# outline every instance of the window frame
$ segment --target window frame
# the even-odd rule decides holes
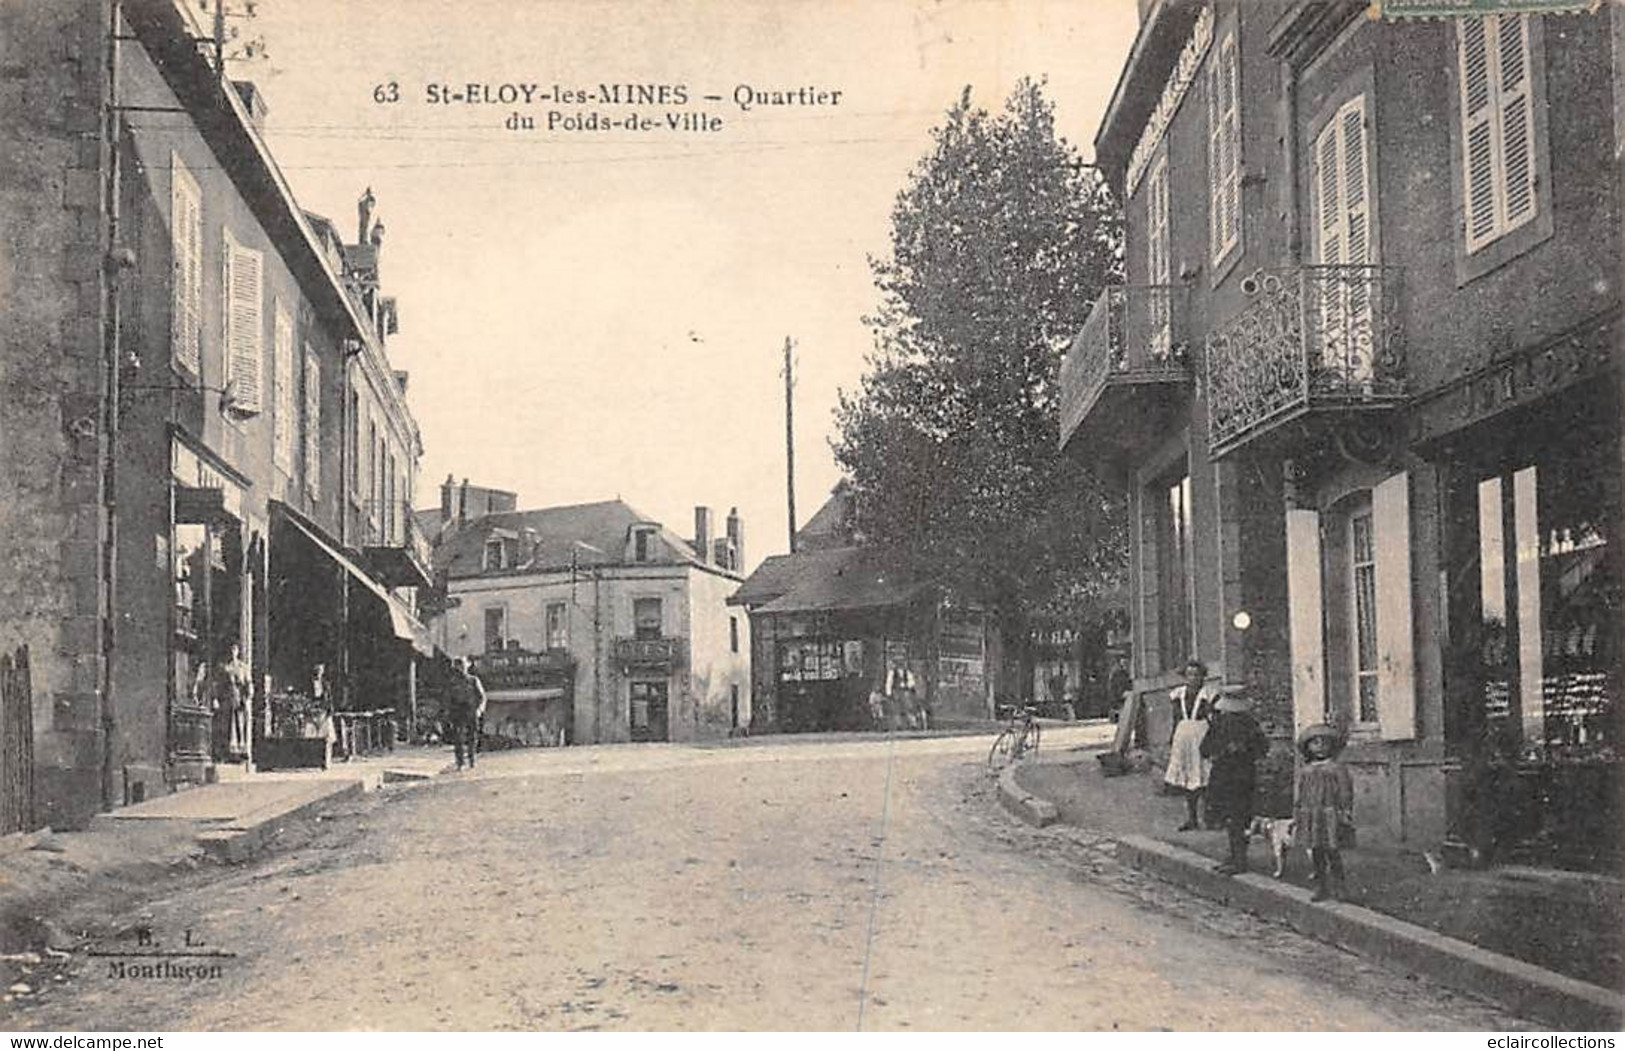
[[[1237,23],[1232,16],[1221,26],[1208,53],[1204,89],[1207,96],[1207,126],[1206,130],[1209,234],[1208,253],[1213,285],[1217,285],[1241,256],[1244,244],[1243,193],[1244,175],[1241,82],[1241,56]],[[1227,209],[1234,218],[1230,224],[1225,223],[1227,193],[1234,195]],[[1229,89],[1231,105],[1225,108],[1222,101],[1225,86]]]
[[[632,635],[635,640],[651,641],[665,637],[665,624],[664,620],[665,608],[664,597],[657,595],[640,595],[631,598],[631,611]],[[645,626],[639,620],[640,605],[647,610],[647,603],[654,603],[658,618],[655,623],[655,630],[653,634],[646,633]]]
[[[509,635],[509,624],[508,605],[504,602],[482,605],[482,652],[487,654],[504,652]],[[500,630],[496,646],[492,646],[491,619],[493,612],[500,617]]]
[[[1457,288],[1465,285],[1501,267],[1551,238],[1554,232],[1551,161],[1544,34],[1545,16],[1527,13],[1528,39],[1527,72],[1529,105],[1532,115],[1530,138],[1533,154],[1534,208],[1532,217],[1470,247],[1469,243],[1465,113],[1463,107],[1462,54],[1462,31],[1459,25],[1445,35],[1447,53],[1445,60],[1450,86],[1450,146],[1453,240]]]
[[[545,603],[543,612],[544,648],[550,650],[560,650],[567,649],[569,636],[568,625],[568,603],[561,601]]]
[[[174,366],[187,377],[201,382],[203,343],[203,212],[201,191],[196,179],[179,154],[171,152],[171,204],[170,227],[172,297],[171,302],[170,358]]]

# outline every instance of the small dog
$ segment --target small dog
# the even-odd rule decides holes
[[[1292,818],[1272,818],[1259,816],[1254,818],[1248,830],[1249,838],[1263,840],[1268,846],[1274,861],[1273,877],[1280,880],[1284,873],[1286,854],[1294,839],[1295,823]]]

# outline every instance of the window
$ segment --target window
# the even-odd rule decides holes
[[[172,278],[172,353],[175,363],[194,377],[200,376],[200,358],[202,315],[202,232],[201,195],[196,181],[177,154],[171,156],[172,207],[171,220]]]
[[[1317,136],[1312,161],[1310,212],[1314,263],[1334,267],[1367,267],[1376,260],[1372,240],[1370,174],[1365,95],[1360,95],[1341,106]],[[1310,305],[1317,312],[1323,365],[1344,378],[1370,380],[1373,368],[1371,278],[1362,270],[1325,271],[1318,279],[1319,294]]]
[[[1352,601],[1350,650],[1355,719],[1361,723],[1375,723],[1378,718],[1376,559],[1371,511],[1367,505],[1349,516],[1350,563],[1349,586]]]
[[[505,606],[493,606],[484,608],[484,646],[487,653],[501,652],[505,646],[507,619],[507,610]]]
[[[1460,108],[1465,241],[1468,253],[1474,252],[1533,219],[1538,212],[1536,139],[1530,16],[1494,15],[1457,19],[1457,65]]]
[[[730,616],[729,623],[730,652],[737,653],[740,651],[740,638],[738,616]]]
[[[233,410],[242,415],[262,412],[263,306],[263,253],[238,244],[228,229],[224,230],[225,348],[225,376]]]
[[[1150,354],[1156,358],[1167,358],[1171,348],[1171,320],[1167,286],[1170,282],[1170,246],[1168,168],[1165,155],[1154,164],[1147,187],[1147,283],[1157,287],[1150,298]]]
[[[566,603],[548,603],[545,613],[545,627],[546,649],[568,649],[566,609]]]
[[[1194,651],[1192,604],[1194,592],[1194,560],[1192,546],[1191,482],[1188,474],[1183,473],[1153,487],[1152,496],[1157,502],[1154,512],[1158,527],[1156,535],[1157,593],[1160,656],[1163,669],[1178,669]]]
[[[657,597],[633,599],[634,638],[641,640],[659,639],[662,635],[662,600]]]
[[[320,496],[321,460],[320,419],[321,393],[320,362],[316,351],[307,343],[304,348],[304,443],[304,473],[306,490],[313,497]]]
[[[652,530],[641,528],[634,530],[634,562],[645,562],[649,560],[651,549]]]
[[[1211,54],[1208,68],[1207,99],[1209,146],[1208,168],[1210,200],[1209,204],[1211,261],[1215,266],[1225,259],[1238,244],[1240,237],[1241,136],[1240,131],[1239,62],[1235,33],[1233,29],[1225,34],[1218,49]]]
[[[506,546],[504,540],[498,537],[493,537],[485,541],[482,567],[486,570],[499,570],[507,568],[506,553]]]
[[[348,440],[348,452],[350,479],[350,491],[354,499],[361,492],[361,474],[359,458],[360,415],[359,394],[352,389],[349,393]]]
[[[302,395],[295,387],[294,334],[292,317],[279,301],[274,308],[273,340],[274,392],[273,439],[274,464],[286,474],[292,475],[296,433],[300,432],[297,415],[301,407]]]

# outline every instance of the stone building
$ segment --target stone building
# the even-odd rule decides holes
[[[446,610],[431,622],[435,641],[448,656],[470,656],[489,693],[485,731],[521,745],[690,740],[728,736],[751,721],[749,624],[724,602],[742,581],[743,525],[732,511],[717,535],[709,507],[695,508],[695,536],[685,539],[620,500],[528,510],[485,510],[510,503],[511,494],[446,479],[440,510],[420,514],[441,530],[433,561],[446,589]]]
[[[413,588],[429,583],[407,513],[421,442],[384,347],[395,313],[376,285],[381,230],[365,197],[355,245],[299,208],[259,133],[266,100],[252,85],[229,81],[189,8],[162,0],[44,3],[0,3],[0,153],[0,300],[7,314],[0,372],[10,396],[0,410],[0,561],[8,567],[0,609],[0,646],[31,648],[35,821],[65,828],[83,823],[93,811],[210,778],[217,762],[247,762],[271,729],[270,699],[308,688],[314,663],[331,669],[330,707],[388,706],[410,682],[413,647],[429,646],[412,612]],[[215,715],[234,646],[247,719],[234,728]]]
[[[1446,844],[1578,865],[1618,858],[1620,755],[1620,400],[1612,353],[1619,340],[1620,258],[1612,31],[1622,12],[1394,20],[1368,18],[1366,3],[1174,1],[1142,5],[1141,28],[1096,138],[1097,159],[1125,210],[1127,284],[1104,292],[1063,365],[1063,446],[1127,488],[1133,509],[1134,679],[1159,721],[1187,654],[1205,657],[1216,680],[1249,684],[1277,735],[1327,718],[1348,729],[1361,833],[1426,848]]]

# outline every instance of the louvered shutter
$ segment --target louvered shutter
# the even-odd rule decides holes
[[[1313,510],[1292,509],[1287,511],[1287,566],[1289,613],[1289,640],[1291,663],[1294,725],[1299,729],[1324,721],[1326,709],[1324,659],[1322,561],[1319,513]]]
[[[1498,115],[1500,119],[1505,229],[1511,230],[1534,215],[1536,203],[1532,94],[1530,88],[1530,55],[1528,18],[1503,15],[1495,19],[1497,33]]]
[[[224,237],[227,265],[226,276],[226,377],[233,396],[232,406],[240,413],[257,413],[263,411],[263,257],[261,252],[238,245],[228,231]]]
[[[1220,97],[1221,63],[1216,54],[1208,63],[1207,104],[1209,137],[1208,162],[1210,245],[1210,254],[1215,263],[1222,257],[1223,203],[1223,151],[1224,134],[1221,119]]]
[[[273,438],[275,465],[288,474],[292,475],[294,439],[297,429],[296,413],[299,404],[294,385],[294,338],[292,317],[279,301],[273,311],[274,323],[273,328],[274,394]]]
[[[201,200],[198,185],[177,154],[171,155],[172,208],[171,216],[172,282],[172,354],[175,361],[195,376],[200,374],[202,255]]]
[[[1465,18],[1458,21],[1458,70],[1461,99],[1464,189],[1464,220],[1468,250],[1473,251],[1492,238],[1496,231],[1497,210],[1495,199],[1495,115],[1491,87],[1489,27],[1494,22],[1481,18]]]
[[[1378,683],[1377,704],[1380,732],[1383,740],[1411,740],[1416,734],[1415,667],[1412,627],[1412,599],[1409,524],[1409,474],[1401,472],[1380,483],[1373,491],[1372,506],[1376,583]]]
[[[1222,193],[1224,222],[1221,255],[1239,239],[1241,152],[1239,83],[1239,56],[1234,34],[1226,36],[1221,48],[1221,63],[1224,68],[1223,81],[1223,121],[1225,144],[1224,156],[1225,166]]]
[[[320,495],[321,462],[320,457],[320,370],[320,363],[316,352],[307,344],[304,349],[304,473],[306,490],[312,497]]]
[[[1154,357],[1165,358],[1171,349],[1171,314],[1167,288],[1170,280],[1169,217],[1169,202],[1166,158],[1155,165],[1147,187],[1147,283],[1156,287],[1150,294],[1150,349]]]

